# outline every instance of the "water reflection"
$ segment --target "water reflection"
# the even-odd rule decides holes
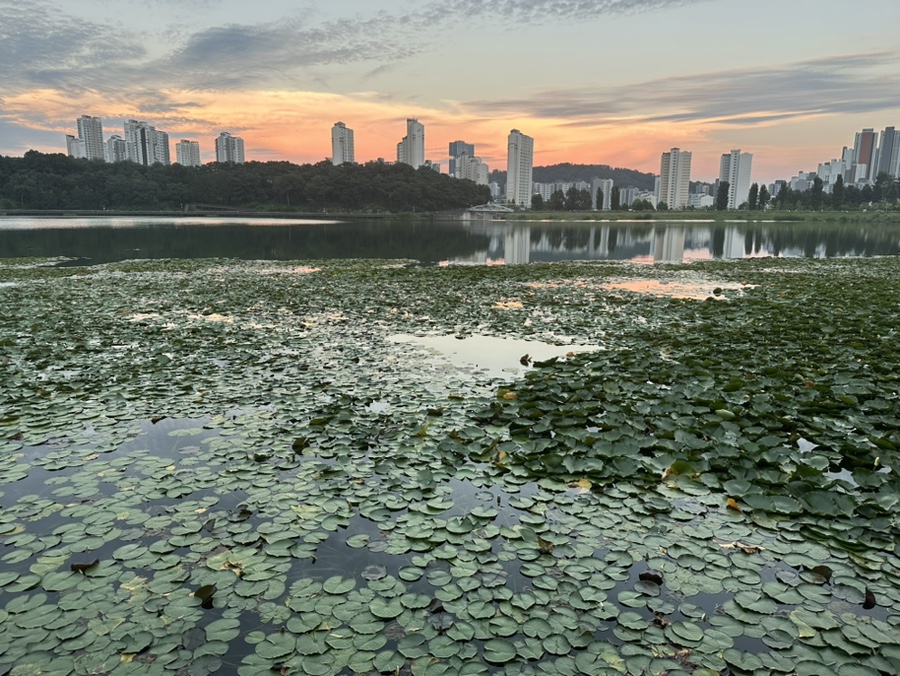
[[[37,257],[67,257],[85,264],[144,258],[233,258],[255,260],[298,260],[359,258],[410,259],[425,263],[512,264],[574,260],[601,260],[646,263],[676,263],[714,259],[726,260],[762,256],[819,258],[900,255],[900,235],[895,225],[868,225],[813,222],[729,223],[708,221],[692,222],[523,222],[485,221],[464,223],[396,220],[356,221],[344,223],[215,218],[185,220],[164,218],[72,219],[0,218],[0,258]]]
[[[603,223],[517,223],[489,222],[470,225],[470,231],[488,237],[488,247],[453,262],[513,264],[570,260],[603,260],[642,263],[680,263],[701,260],[733,260],[754,257],[804,257],[808,258],[859,257],[900,254],[900,236],[895,229],[884,226],[853,226],[807,222],[797,223]]]

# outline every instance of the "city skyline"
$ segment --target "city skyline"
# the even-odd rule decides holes
[[[505,136],[510,128],[526,129],[538,142],[535,165],[571,162],[658,171],[660,153],[673,146],[693,149],[693,178],[710,181],[717,177],[722,149],[739,148],[754,155],[754,176],[764,183],[815,168],[853,144],[856,130],[900,126],[900,55],[895,44],[900,2],[871,0],[864,7],[873,21],[848,21],[846,8],[833,3],[719,0],[532,0],[479,3],[463,0],[306,2],[302,5],[274,0],[249,6],[236,0],[151,1],[121,0],[111,13],[99,0],[1,0],[0,57],[6,70],[0,88],[0,154],[21,155],[30,148],[56,153],[73,120],[88,110],[114,129],[128,118],[147,119],[176,138],[207,138],[226,128],[246,140],[248,158],[314,163],[331,156],[327,131],[338,118],[356,130],[356,161],[394,157],[398,120],[417,117],[429,127],[425,157],[443,160],[448,143],[460,138],[479,147],[479,156],[492,167],[505,164]],[[469,52],[453,49],[460,30],[480,48]],[[521,77],[505,77],[502,71],[513,53]],[[140,30],[128,19],[140,7]],[[212,160],[212,148],[201,146],[204,161]]]

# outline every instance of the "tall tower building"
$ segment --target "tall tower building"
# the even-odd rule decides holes
[[[233,136],[228,132],[223,132],[215,139],[216,157],[216,161],[220,163],[231,162],[241,164],[245,162],[244,151],[244,142],[242,138]]]
[[[892,126],[886,128],[882,131],[879,145],[877,166],[873,178],[877,178],[878,174],[885,173],[895,178],[900,177],[900,133]]]
[[[743,153],[738,149],[722,155],[720,163],[719,181],[729,181],[729,190],[727,208],[731,210],[738,209],[747,199],[749,194],[752,164],[752,154]]]
[[[85,151],[83,142],[77,137],[67,133],[66,138],[67,156],[75,158],[85,158]]]
[[[872,128],[868,128],[856,133],[853,154],[853,163],[858,169],[854,172],[856,180],[861,181],[869,180],[873,182],[877,175],[875,164],[878,135]]]
[[[470,180],[479,185],[488,185],[489,171],[488,165],[484,164],[481,158],[471,156],[464,154],[457,158],[456,167],[456,178]]]
[[[146,122],[132,119],[124,122],[124,135],[126,159],[144,165],[151,165],[155,163],[170,164],[169,138],[167,133],[157,130]]]
[[[107,141],[105,145],[105,158],[106,162],[113,163],[127,160],[126,141],[120,136],[116,135],[112,135]]]
[[[84,157],[88,159],[104,159],[102,123],[101,118],[83,115],[76,120],[79,141],[81,141],[84,151]]]
[[[407,119],[407,134],[398,145],[397,159],[398,163],[405,163],[417,168],[425,164],[425,133],[424,126],[415,119]]]
[[[199,143],[195,141],[187,140],[181,140],[176,145],[176,162],[182,166],[197,167],[201,166],[201,161]]]
[[[661,166],[659,178],[658,203],[664,202],[671,209],[685,209],[689,203],[689,195],[692,153],[688,151],[683,151],[678,148],[673,148],[668,152],[661,153]]]
[[[352,129],[347,128],[345,124],[339,121],[333,126],[331,131],[332,149],[332,161],[335,166],[345,163],[355,163],[354,134]]]
[[[469,144],[462,141],[454,141],[449,144],[449,175],[455,177],[460,177],[458,167],[458,162],[461,157],[466,156],[470,158],[475,158],[475,148],[474,144]]]
[[[613,179],[605,179],[593,178],[591,185],[592,208],[599,210],[611,210],[611,205],[612,192],[614,187],[614,183]]]
[[[506,202],[529,208],[531,204],[532,187],[534,142],[533,138],[523,134],[517,129],[512,129],[508,137],[508,151],[506,197]]]

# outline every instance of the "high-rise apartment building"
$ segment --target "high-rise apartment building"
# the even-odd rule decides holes
[[[157,130],[146,122],[132,119],[124,122],[124,137],[126,153],[126,158],[130,161],[145,165],[151,165],[157,163],[170,164],[169,138],[167,133]]]
[[[880,142],[878,150],[876,169],[874,174],[873,179],[877,179],[878,174],[885,173],[895,178],[900,177],[900,133],[892,126],[884,129],[881,133]]]
[[[128,160],[127,153],[126,141],[120,136],[116,135],[112,135],[107,141],[105,145],[105,158],[106,162],[112,163],[124,161]]]
[[[201,166],[201,161],[199,143],[195,141],[187,140],[182,139],[176,145],[176,162],[182,166],[197,167]]]
[[[662,153],[659,179],[658,204],[663,202],[671,209],[685,209],[689,204],[689,197],[691,166],[692,153],[688,151],[683,151],[678,148],[673,148],[668,152]]]
[[[458,175],[457,165],[459,158],[465,156],[471,158],[475,158],[475,148],[474,144],[465,143],[464,141],[454,141],[449,144],[449,175],[455,177],[462,177]]]
[[[599,210],[611,210],[611,201],[614,184],[613,179],[605,179],[593,178],[591,186],[592,208]]]
[[[223,132],[215,139],[216,157],[216,161],[220,163],[231,162],[241,164],[245,162],[244,149],[244,142],[242,138],[233,136],[228,132]]]
[[[516,129],[512,129],[508,137],[508,151],[506,197],[506,202],[525,207],[530,207],[532,194],[534,139],[522,133]]]
[[[83,142],[77,137],[67,133],[66,138],[67,156],[75,158],[85,158],[85,151]]]
[[[856,133],[853,151],[854,181],[874,181],[877,174],[877,169],[875,165],[878,135],[872,128],[868,128]]]
[[[397,146],[397,162],[408,164],[417,169],[425,163],[425,133],[424,126],[415,119],[407,119],[407,134]]]
[[[489,171],[488,165],[484,164],[481,158],[471,156],[464,154],[456,158],[456,177],[460,179],[466,179],[471,180],[479,185],[488,185]]]
[[[354,132],[343,123],[339,121],[333,126],[331,131],[332,151],[332,161],[335,166],[345,163],[355,163]]]
[[[103,160],[104,156],[102,122],[101,118],[83,115],[76,120],[78,137],[83,146],[84,153],[83,157],[87,159],[96,159]]]
[[[729,187],[727,209],[732,210],[737,209],[748,199],[752,165],[752,153],[742,153],[739,148],[721,156],[719,182],[728,181]]]

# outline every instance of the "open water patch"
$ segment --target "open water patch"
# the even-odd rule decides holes
[[[478,335],[462,337],[456,336],[412,336],[403,334],[391,336],[387,339],[392,343],[412,345],[425,348],[433,354],[438,355],[459,369],[476,369],[484,371],[490,376],[497,377],[520,375],[528,370],[532,363],[564,358],[580,353],[602,350],[600,345],[556,345],[546,342]]]

